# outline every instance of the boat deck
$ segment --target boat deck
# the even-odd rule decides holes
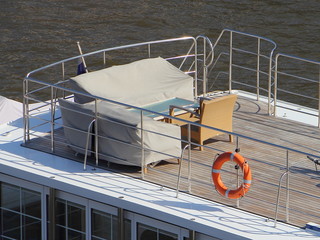
[[[315,164],[307,158],[306,153],[319,155],[320,147],[320,128],[284,119],[268,116],[266,104],[250,99],[239,96],[234,113],[234,133],[239,134],[234,139],[233,143],[228,142],[228,136],[223,135],[207,141],[203,152],[196,147],[191,148],[191,184],[188,186],[188,161],[182,161],[182,173],[179,190],[186,191],[191,190],[190,193],[198,196],[261,215],[271,219],[275,218],[279,178],[286,172],[288,160],[289,174],[283,176],[282,187],[280,192],[279,205],[277,219],[281,221],[286,221],[297,226],[304,227],[306,223],[311,222],[320,223],[320,166],[317,172]],[[240,154],[246,158],[252,171],[253,182],[249,191],[241,200],[231,200],[219,195],[215,190],[211,178],[211,166],[217,154],[226,151],[233,151],[237,148],[240,149]],[[144,176],[144,180],[152,182],[175,189],[177,185],[179,166],[176,159],[163,161],[150,168]],[[222,179],[227,187],[236,188],[237,174],[234,164],[226,163],[223,168]],[[101,163],[107,168],[137,178],[141,178],[140,168]],[[83,156],[76,156],[73,151],[64,145],[55,144],[55,154],[79,161],[83,161]],[[36,138],[27,143],[27,147],[33,148],[47,152],[51,151],[49,141],[40,140]],[[55,138],[64,138],[62,129],[57,129]],[[253,139],[258,139],[263,142],[257,142]],[[275,145],[280,145],[285,148],[280,148]],[[95,163],[92,158],[90,163]],[[270,143],[266,145],[263,141]],[[286,215],[286,208],[289,213]],[[296,151],[289,150],[294,148]],[[244,135],[250,138],[242,137]]]

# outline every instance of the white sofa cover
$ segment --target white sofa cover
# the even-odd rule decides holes
[[[75,90],[82,92],[128,104],[134,106],[142,106],[176,97],[190,100],[192,101],[194,97],[193,78],[183,72],[161,57],[150,58],[137,61],[124,65],[114,66],[100,70],[79,75],[70,79],[70,87]],[[85,103],[93,100],[76,94],[75,101],[79,103]]]
[[[194,95],[193,78],[183,72],[161,57],[140,60],[124,65],[114,66],[100,70],[79,75],[70,79],[70,88],[93,96],[92,98],[79,94],[74,94],[74,99],[75,103],[60,99],[62,117],[65,127],[65,134],[72,148],[77,152],[84,153],[87,127],[94,118],[94,103],[90,102],[96,97],[100,97],[127,104],[133,106],[142,107],[146,105],[167,100],[176,97],[193,101]],[[129,165],[141,166],[141,162],[143,157],[141,148],[143,140],[144,151],[143,153],[146,164],[174,157],[179,158],[181,152],[180,131],[180,127],[167,123],[156,121],[148,117],[143,117],[141,122],[140,113],[135,112],[123,107],[116,106],[101,100],[98,104],[98,129],[96,130],[99,136],[98,144],[99,150],[99,158],[112,162]],[[141,124],[143,121],[143,134],[141,134]],[[91,150],[91,143],[88,148]]]
[[[140,114],[104,101],[99,101],[97,105],[98,117],[97,122],[98,128],[96,132],[99,136],[98,142],[99,154],[99,158],[111,162],[127,165],[141,166],[143,160],[142,153],[142,139],[143,143],[145,164],[172,158],[179,158],[181,153],[180,130],[179,126],[159,121],[156,121],[148,117],[141,118]],[[95,116],[95,102],[80,104],[62,99],[58,99],[61,110],[64,127],[64,131],[71,148],[80,153],[85,153],[87,132],[88,126]],[[89,150],[92,151],[91,137],[90,139]],[[141,123],[143,126],[143,130],[141,130]]]

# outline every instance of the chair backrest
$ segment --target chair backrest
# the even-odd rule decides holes
[[[220,97],[210,100],[204,100],[201,105],[200,114],[200,123],[202,124],[228,131],[232,131],[232,121],[234,106],[237,99],[237,95],[233,94],[225,96]],[[201,131],[205,132],[209,135],[212,135],[214,131],[212,130],[209,131],[205,128],[201,128]],[[216,130],[217,135],[220,133]]]

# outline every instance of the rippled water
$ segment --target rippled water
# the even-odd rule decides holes
[[[0,72],[0,95],[18,100],[22,100],[22,78],[30,71],[44,65],[78,54],[76,42],[80,41],[84,52],[90,51],[122,44],[189,35],[195,36],[201,34],[206,34],[213,42],[223,28],[228,28],[260,35],[274,40],[278,45],[278,51],[319,61],[320,35],[319,21],[320,1],[278,0],[259,1],[255,0],[241,0],[237,1],[229,0],[142,0],[133,1],[127,0],[90,0],[86,1],[70,0],[0,0],[1,9],[0,14]]]

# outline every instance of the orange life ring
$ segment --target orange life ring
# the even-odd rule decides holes
[[[249,190],[251,183],[252,178],[251,174],[251,170],[248,164],[245,160],[239,153],[225,152],[221,154],[220,154],[216,160],[214,162],[212,166],[212,178],[217,191],[222,195],[228,198],[233,199],[237,199],[244,196]],[[233,161],[238,164],[241,168],[243,172],[243,183],[237,189],[233,190],[228,189],[224,184],[221,179],[221,178],[220,174],[222,165],[227,161]]]

